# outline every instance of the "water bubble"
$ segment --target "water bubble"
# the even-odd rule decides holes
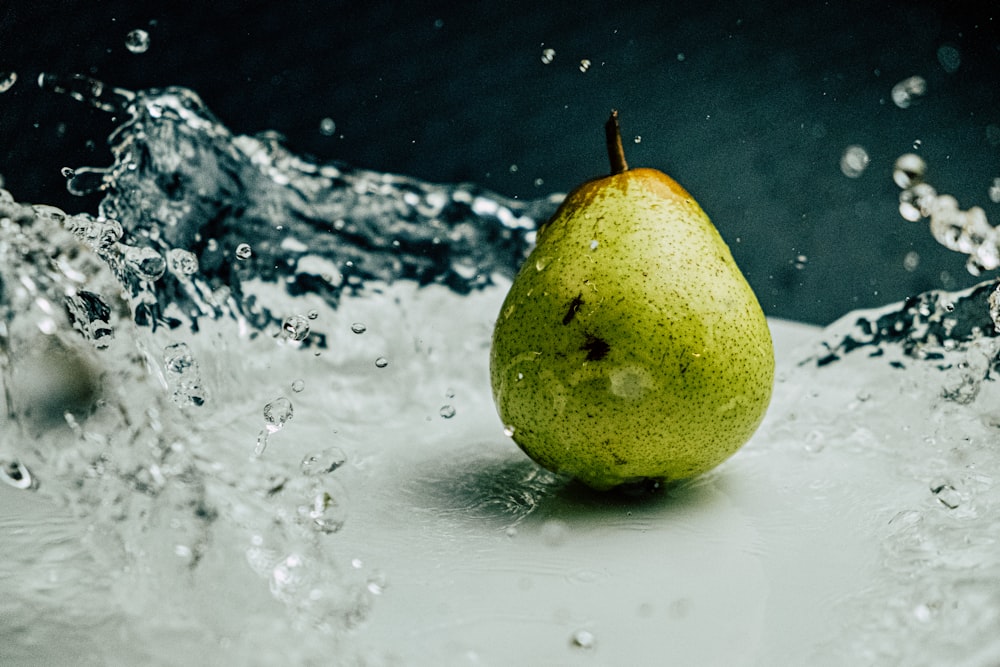
[[[956,490],[954,486],[949,483],[942,481],[935,481],[930,485],[930,489],[940,503],[949,509],[955,509],[959,507],[962,501],[960,493]]]
[[[347,459],[346,455],[339,447],[333,446],[316,453],[308,454],[302,459],[300,466],[303,473],[307,476],[319,476],[331,473],[343,465]]]
[[[265,428],[271,433],[281,430],[286,423],[292,419],[294,412],[292,403],[287,397],[278,397],[264,406],[263,410],[263,414],[266,423]]]
[[[184,275],[192,275],[198,272],[199,266],[198,258],[193,252],[179,248],[174,248],[169,251],[167,260],[169,269],[175,274]]]
[[[447,404],[440,408],[439,413],[440,416],[445,419],[449,419],[455,416],[456,410],[453,405]]]
[[[163,352],[164,371],[168,384],[173,387],[173,401],[182,407],[190,405],[201,406],[206,402],[206,396],[202,386],[199,368],[186,343],[176,342],[165,346]]]
[[[131,246],[124,252],[124,260],[127,267],[140,279],[152,282],[157,280],[165,274],[167,265],[163,257],[153,249],[148,247],[137,247]]]
[[[11,89],[16,82],[17,78],[17,73],[12,71],[8,72],[4,72],[0,71],[0,94],[1,94]]]
[[[319,129],[321,135],[329,137],[333,135],[336,130],[336,123],[332,118],[324,117],[320,122]]]
[[[585,649],[592,649],[595,645],[595,637],[590,631],[581,629],[574,632],[571,638],[571,645],[576,648]]]
[[[388,359],[384,357],[379,357],[374,361],[376,368],[385,368],[389,363]]]
[[[125,40],[125,47],[131,52],[137,54],[144,53],[148,50],[150,43],[150,37],[147,31],[140,29],[134,29],[127,34]]]
[[[891,96],[897,107],[904,109],[910,107],[915,100],[925,94],[927,85],[925,79],[920,76],[912,76],[897,83],[892,89]]]
[[[295,341],[301,341],[308,337],[310,331],[310,327],[308,319],[300,315],[292,315],[285,319],[282,326],[282,335],[286,338]]]
[[[592,62],[588,59],[581,59],[579,66],[579,70],[584,73],[588,71],[591,66]]]
[[[252,249],[250,245],[246,243],[240,243],[236,248],[235,253],[236,257],[241,260],[245,260],[250,258],[252,254]]]
[[[31,474],[25,465],[17,461],[5,461],[0,463],[0,481],[20,490],[26,490],[38,488],[38,482]]]
[[[920,156],[912,153],[908,153],[898,157],[894,164],[893,181],[901,188],[909,188],[922,181],[926,170],[926,163]]]
[[[356,322],[351,325],[351,331],[356,334],[362,334],[366,332],[367,328],[365,324],[360,322]]]
[[[551,63],[554,59],[555,55],[555,50],[551,48],[546,48],[542,51],[541,58],[541,62],[546,65]]]
[[[961,62],[961,54],[958,48],[954,44],[947,43],[940,46],[937,51],[937,58],[943,69],[950,74],[955,72],[959,69]]]
[[[850,178],[858,178],[865,170],[870,162],[870,158],[865,148],[859,145],[850,145],[845,149],[840,161],[840,168],[843,174]]]

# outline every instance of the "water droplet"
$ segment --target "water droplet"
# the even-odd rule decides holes
[[[684,53],[683,52],[679,52],[676,57],[677,61],[681,62],[685,61],[686,57]]]
[[[512,538],[517,536],[518,531],[515,526],[509,526],[505,531],[505,536]]]
[[[31,474],[25,465],[17,461],[4,461],[0,463],[0,481],[20,490],[26,490],[38,488],[38,482]]]
[[[150,37],[147,31],[140,29],[134,29],[127,34],[125,40],[125,47],[131,52],[137,54],[144,53],[148,50],[150,43]]]
[[[1000,203],[1000,178],[994,178],[990,187],[988,193],[990,200],[994,203]]]
[[[850,178],[858,178],[865,170],[870,162],[870,158],[867,152],[862,146],[856,145],[850,145],[845,149],[840,161],[840,168],[843,174]]]
[[[542,51],[541,58],[541,62],[546,65],[551,63],[554,59],[556,53],[554,49],[550,48],[546,48]]]
[[[541,178],[536,178],[534,181],[534,185],[535,187],[539,187],[543,185],[545,181]]]
[[[264,406],[263,413],[266,422],[265,427],[268,432],[273,433],[279,431],[288,421],[292,419],[294,412],[292,403],[287,397],[279,397]]]
[[[515,433],[515,427],[511,425],[505,425],[503,429],[503,434],[507,437],[512,437]]]
[[[303,379],[297,379],[292,382],[291,386],[292,392],[299,393],[303,391],[305,386],[305,383]]]
[[[193,252],[179,248],[173,248],[168,253],[168,267],[174,274],[183,275],[192,275],[198,272],[199,266],[198,258]]]
[[[378,368],[385,368],[390,362],[384,357],[378,357],[375,361],[375,366]]]
[[[906,271],[911,272],[915,271],[919,264],[920,260],[920,256],[918,252],[914,251],[910,251],[905,256],[903,262],[903,266]]]
[[[915,100],[925,94],[927,86],[926,81],[922,76],[912,76],[897,83],[892,89],[891,96],[897,107],[904,109],[910,107]]]
[[[452,405],[448,404],[441,407],[439,411],[440,416],[445,419],[449,419],[455,416],[456,412],[455,408]]]
[[[569,529],[568,525],[564,521],[557,519],[550,519],[545,521],[541,528],[541,537],[544,543],[549,546],[558,546],[564,543],[568,537]]]
[[[307,312],[307,318],[311,320],[316,320],[319,316],[319,311],[315,309],[312,309]]]
[[[70,167],[64,167],[59,170],[62,176],[67,179],[71,179],[75,174],[75,170]]]
[[[124,252],[124,260],[127,267],[140,279],[152,282],[163,276],[166,271],[166,263],[163,257],[153,249],[148,247],[137,247],[131,246]]]
[[[374,595],[381,595],[384,591],[387,585],[385,576],[379,572],[374,572],[368,579],[366,586],[367,590]]]
[[[592,649],[595,645],[595,637],[590,631],[581,629],[573,633],[570,644],[576,648],[585,649]]]
[[[268,442],[269,431],[265,428],[260,431],[257,438],[256,444],[251,457],[253,459],[260,457],[266,449]]]
[[[595,250],[599,247],[599,242],[595,239],[591,240],[589,246],[590,250]]]
[[[346,455],[339,447],[333,446],[318,452],[306,455],[301,462],[300,467],[303,473],[308,476],[319,476],[331,473],[343,465],[347,459]]]
[[[333,135],[336,130],[336,123],[332,118],[324,117],[320,122],[319,129],[321,135],[329,137]]]
[[[236,248],[235,253],[237,258],[241,260],[245,260],[251,257],[252,253],[252,250],[250,245],[246,243],[240,243]]]
[[[515,164],[510,164],[509,169],[510,173],[516,173],[518,170],[518,166]]]
[[[360,322],[356,322],[351,325],[351,331],[356,334],[362,334],[366,332],[367,328],[365,324]]]
[[[635,144],[637,144],[641,143],[642,139],[641,135],[636,135],[633,140]]]
[[[926,162],[919,156],[912,153],[908,153],[898,157],[894,164],[893,181],[901,188],[909,188],[922,181],[926,170]]]
[[[588,71],[592,64],[589,59],[581,59],[579,66],[579,70],[584,73]]]
[[[950,74],[955,72],[959,69],[961,62],[961,54],[958,48],[954,44],[947,43],[940,46],[937,51],[937,58],[943,69]]]
[[[794,264],[794,268],[801,270],[805,268],[808,259],[806,255],[800,254],[795,259]]]
[[[292,315],[285,319],[282,326],[282,335],[286,338],[295,341],[301,341],[308,337],[310,331],[310,327],[308,319],[300,315]]]
[[[953,485],[947,482],[938,480],[931,483],[930,489],[940,503],[949,509],[956,509],[961,504],[962,500],[961,495]]]
[[[0,94],[6,92],[11,89],[17,80],[17,73],[12,71],[8,72],[4,72],[0,71]]]

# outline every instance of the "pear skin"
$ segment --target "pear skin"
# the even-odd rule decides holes
[[[519,447],[544,468],[573,476],[594,489],[689,479],[713,468],[736,452],[758,428],[769,403],[773,387],[774,355],[769,329],[760,305],[720,235],[694,198],[668,175],[653,169],[628,169],[622,154],[616,116],[613,112],[614,134],[608,133],[613,175],[586,182],[570,193],[548,223],[539,230],[535,247],[514,279],[499,314],[492,339],[490,366],[493,395],[501,418]]]

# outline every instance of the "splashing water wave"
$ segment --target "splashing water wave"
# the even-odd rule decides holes
[[[495,418],[485,396],[485,348],[502,289],[531,248],[536,222],[550,216],[561,196],[521,203],[469,185],[437,185],[337,164],[315,164],[287,152],[276,133],[236,137],[190,91],[180,88],[131,92],[84,77],[42,76],[41,84],[124,118],[110,140],[114,164],[67,171],[70,191],[104,193],[96,215],[22,204],[0,189],[0,428],[0,500],[18,508],[15,519],[0,517],[0,531],[8,535],[54,533],[45,557],[1,565],[0,617],[20,618],[24,609],[59,610],[66,627],[26,621],[0,627],[0,657],[36,663],[42,646],[85,646],[94,664],[209,662],[326,664],[332,654],[350,665],[345,639],[368,622],[378,599],[394,583],[342,544],[363,545],[370,539],[351,519],[383,513],[386,526],[431,514],[445,541],[464,535],[485,549],[491,542],[468,527],[484,525],[512,538],[566,482],[483,442],[481,425]],[[848,315],[822,334],[823,343],[799,365],[795,380],[816,391],[792,389],[742,459],[752,466],[758,453],[802,467],[840,450],[892,470],[883,486],[907,492],[873,503],[884,577],[875,597],[891,602],[873,609],[871,590],[847,601],[857,618],[830,656],[920,663],[930,637],[946,635],[993,656],[993,646],[974,637],[996,619],[999,563],[989,550],[1000,500],[989,473],[997,456],[985,447],[951,448],[949,434],[964,428],[977,444],[995,437],[996,311],[994,282],[958,294],[931,292],[887,308]],[[861,368],[882,388],[907,379],[899,393],[845,395]],[[420,446],[446,435],[465,444],[444,461],[425,458]],[[896,448],[899,433],[881,417],[902,410],[916,414],[905,450]],[[36,500],[60,507],[61,519],[27,525]],[[913,591],[913,573],[934,576],[934,585]],[[803,421],[814,420],[803,460]],[[120,644],[103,646],[93,637],[117,637]]]

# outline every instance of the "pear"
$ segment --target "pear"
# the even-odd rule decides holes
[[[550,220],[538,230],[535,246],[514,279],[498,316],[492,339],[490,369],[493,396],[506,431],[523,451],[544,468],[573,477],[596,490],[622,486],[643,488],[693,477],[712,469],[736,452],[752,435],[764,417],[773,389],[774,355],[769,329],[758,301],[712,222],[689,193],[666,174],[649,168],[629,169],[623,153],[616,110],[605,126],[612,175],[587,181],[569,194]]]

